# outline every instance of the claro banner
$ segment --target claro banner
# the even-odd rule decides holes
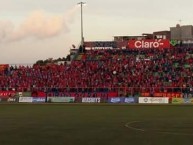
[[[129,48],[133,49],[148,48],[146,49],[151,48],[170,48],[170,41],[166,39],[157,39],[159,40],[155,39],[156,40],[152,39],[148,39],[146,40],[129,40],[129,43],[128,41]]]
[[[146,103],[149,104],[147,103],[152,104],[169,104],[169,98],[167,97],[139,97],[139,103],[143,103],[142,104]]]

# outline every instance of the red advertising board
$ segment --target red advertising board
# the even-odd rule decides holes
[[[163,97],[176,98],[181,98],[182,97],[182,93],[172,92],[174,93],[167,93],[161,92],[157,92],[152,95],[155,97]],[[150,95],[150,93],[148,92],[144,92],[146,93],[141,93],[141,96],[145,97],[149,97]]]
[[[149,39],[145,40],[129,40],[129,43],[128,41],[129,48],[134,49],[148,48],[146,49],[150,48],[170,48],[170,41],[166,39],[158,39],[160,40],[154,39],[156,40],[152,39]]]

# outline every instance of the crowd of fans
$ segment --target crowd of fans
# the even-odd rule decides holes
[[[193,49],[191,48],[175,47],[177,48],[163,49],[110,49],[88,50],[83,54],[80,60],[74,60],[69,64],[65,63],[60,65],[52,64],[44,66],[36,65],[32,67],[23,66],[15,67],[12,66],[0,72],[0,90],[14,89],[18,91],[29,91],[33,90],[50,91],[54,90],[75,92],[76,91],[118,91],[120,95],[130,94],[140,92],[174,92],[193,93]]]

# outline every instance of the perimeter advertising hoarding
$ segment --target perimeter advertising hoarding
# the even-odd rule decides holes
[[[153,48],[170,48],[170,41],[166,39],[158,39],[160,40],[154,39],[149,39],[145,40],[129,40],[128,44],[129,46],[129,48],[137,49],[141,49],[146,48],[144,49]]]
[[[17,102],[17,98],[14,98],[11,97],[7,98],[0,98],[0,102],[3,103],[16,103]]]
[[[137,100],[133,97],[128,97],[130,98],[124,98],[124,103],[135,103],[136,101]]]
[[[75,97],[49,97],[47,98],[48,102],[57,103],[71,103],[75,102]]]
[[[151,104],[169,104],[169,98],[167,97],[139,97],[139,103],[146,104],[144,103]]]
[[[123,101],[124,100],[120,97],[112,97],[114,98],[109,98],[108,102],[111,103],[122,103]]]
[[[193,104],[193,98],[172,98],[172,104]]]
[[[92,97],[90,98],[82,98],[82,103],[100,103],[101,102],[101,98],[96,97],[98,98]]]
[[[11,97],[7,99],[7,103],[8,102],[12,103],[13,101],[13,103],[16,102],[17,102],[17,98],[11,98]]]
[[[32,102],[35,103],[45,103],[46,99],[47,98],[39,97],[33,97]]]
[[[109,98],[108,101],[110,103],[135,103],[136,102],[134,97],[111,97],[113,98]]]
[[[32,103],[33,102],[33,98],[31,97],[19,97],[19,102],[22,103]]]

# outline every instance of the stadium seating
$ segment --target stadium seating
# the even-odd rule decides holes
[[[54,92],[58,93],[65,92],[117,92],[117,95],[121,96],[140,95],[147,93],[151,96],[155,96],[155,93],[185,93],[183,94],[193,93],[193,48],[175,47],[177,48],[163,49],[105,49],[87,50],[84,54],[80,54],[69,64],[64,64],[58,65],[54,64],[50,64],[46,66],[41,66],[35,65],[32,67],[26,67],[22,66],[18,67],[10,67],[0,72],[0,90],[11,90],[13,89],[17,91],[39,91],[52,93]]]

